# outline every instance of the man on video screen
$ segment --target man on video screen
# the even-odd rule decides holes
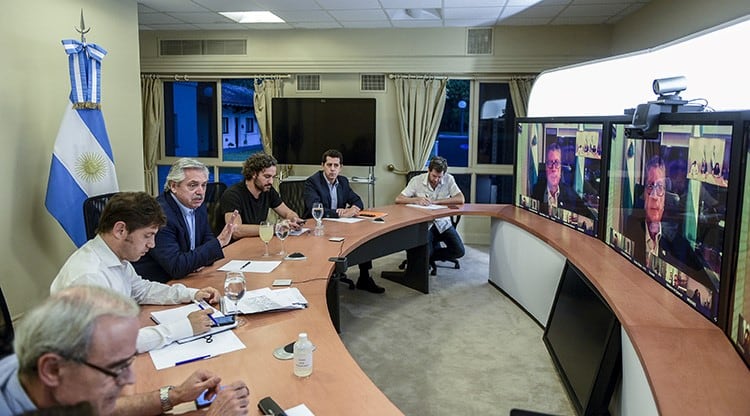
[[[553,208],[562,208],[588,217],[592,216],[587,211],[585,204],[572,187],[562,181],[562,150],[559,144],[554,142],[547,146],[545,167],[546,181],[541,180],[537,182],[532,193],[532,198],[540,201],[544,211]]]

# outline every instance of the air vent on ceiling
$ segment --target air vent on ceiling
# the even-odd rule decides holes
[[[296,76],[297,84],[297,91],[320,91],[320,75],[316,74],[301,74]]]
[[[492,28],[469,28],[467,32],[467,54],[472,55],[488,55],[492,54],[493,31]]]
[[[179,40],[160,40],[160,56],[191,55],[246,55],[247,51],[247,40],[225,39],[198,40],[186,39]]]
[[[360,81],[360,91],[370,91],[385,92],[385,74],[362,74]]]

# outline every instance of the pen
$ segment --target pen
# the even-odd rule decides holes
[[[214,326],[219,326],[218,322],[216,320],[212,315],[213,314],[208,314],[208,316],[211,320],[213,322]],[[197,304],[201,310],[205,310],[205,308],[201,302],[195,301],[196,305]]]
[[[176,366],[193,362],[209,358],[212,357],[209,355],[202,355],[204,356],[200,356],[184,360],[176,362],[175,365]]]
[[[251,264],[251,261],[247,261],[240,269],[244,269],[247,266]]]

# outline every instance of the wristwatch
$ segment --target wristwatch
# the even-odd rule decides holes
[[[169,391],[175,387],[172,385],[168,385],[160,388],[159,393],[161,407],[163,412],[166,412],[170,410],[174,407],[169,398]]]

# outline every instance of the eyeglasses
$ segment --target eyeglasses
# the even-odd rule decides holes
[[[664,196],[665,192],[665,185],[662,183],[653,183],[646,186],[647,194],[647,195],[651,196],[652,195],[654,191],[658,197],[660,197]]]
[[[85,365],[102,373],[111,377],[117,381],[121,380],[121,376],[122,377],[126,370],[130,368],[136,357],[136,352],[124,362],[116,367],[112,369],[107,369],[91,363],[85,360],[73,360],[79,363]]]
[[[553,160],[555,161],[547,161],[546,163],[546,167],[548,168],[552,168],[556,169],[560,167],[561,165],[561,161],[557,160]]]

